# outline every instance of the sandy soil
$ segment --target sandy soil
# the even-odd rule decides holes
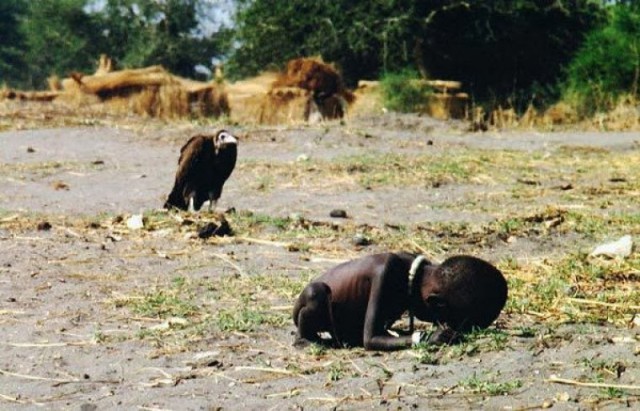
[[[156,409],[193,410],[226,409],[538,409],[636,408],[638,389],[604,397],[601,389],[553,382],[552,376],[574,380],[591,379],[599,369],[596,363],[621,365],[601,379],[621,385],[640,385],[637,330],[604,324],[568,324],[553,327],[533,317],[504,313],[497,325],[506,338],[503,342],[486,335],[478,344],[462,347],[470,352],[453,354],[432,364],[413,350],[385,354],[365,352],[359,349],[313,352],[291,348],[293,326],[287,318],[295,293],[269,294],[267,285],[251,282],[253,277],[274,281],[312,277],[341,260],[383,250],[381,245],[354,246],[351,234],[338,233],[326,246],[334,252],[293,251],[263,232],[262,241],[204,241],[160,229],[139,233],[127,229],[118,218],[137,213],[152,213],[160,207],[172,184],[179,147],[191,134],[208,128],[156,124],[147,128],[123,128],[112,125],[37,129],[0,132],[0,323],[3,337],[0,358],[0,409]],[[578,132],[546,133],[530,131],[466,133],[463,124],[445,123],[413,116],[388,115],[352,123],[312,126],[257,128],[227,126],[241,137],[238,166],[225,188],[217,210],[234,209],[275,218],[296,215],[313,221],[359,228],[458,222],[490,222],[496,218],[495,207],[507,212],[527,207],[521,203],[491,204],[490,192],[504,192],[512,188],[502,183],[448,183],[436,187],[414,186],[355,187],[337,190],[331,185],[286,181],[256,173],[254,164],[267,162],[293,168],[308,159],[336,162],[341,156],[374,153],[426,153],[454,155],[471,150],[550,153],[562,147],[587,147],[614,151],[638,150],[639,134]],[[285,320],[279,325],[264,323],[248,331],[204,327],[195,336],[180,334],[181,322],[135,313],[131,304],[149,293],[183,287],[202,318],[224,306],[229,284],[253,287],[245,304],[259,306]],[[590,245],[583,238],[529,238],[518,242],[496,241],[470,251],[494,262],[505,257],[530,261]],[[512,385],[509,395],[490,394],[486,388],[474,390],[473,382]],[[351,218],[346,222],[329,218],[330,210],[344,208]],[[491,206],[465,205],[470,198],[481,198]],[[36,224],[46,221],[52,225],[48,230]],[[175,327],[176,333],[157,332]]]

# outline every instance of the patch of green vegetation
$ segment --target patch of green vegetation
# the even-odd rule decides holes
[[[430,155],[410,156],[386,153],[372,154],[342,157],[335,160],[327,166],[332,173],[340,175],[348,175],[356,178],[361,187],[376,187],[403,184],[422,185],[430,187],[441,182],[469,182],[471,177],[484,171],[487,166],[480,162],[470,155],[462,154],[458,156]]]
[[[198,311],[198,307],[192,302],[190,298],[165,290],[160,290],[145,295],[140,299],[132,300],[131,307],[132,311],[136,313],[144,316],[161,318],[174,317],[186,317],[195,313]]]
[[[507,346],[509,339],[509,335],[504,331],[493,328],[488,328],[484,329],[479,329],[475,330],[465,338],[477,344],[482,344],[484,350],[497,351],[504,350]]]
[[[267,325],[280,328],[290,323],[290,318],[288,314],[270,312],[264,308],[256,307],[251,307],[247,301],[240,307],[220,309],[217,313],[217,325],[220,331],[226,332],[226,331],[249,332],[255,331],[259,327],[263,325]]]
[[[589,33],[567,68],[567,80],[565,86],[564,99],[576,106],[582,115],[591,115],[596,112],[609,110],[613,108],[621,95],[629,94],[637,99],[637,80],[640,69],[640,62],[638,48],[638,39],[640,35],[640,9],[632,2],[616,7],[610,7],[607,24]]]
[[[228,309],[220,310],[217,314],[217,322],[218,328],[222,331],[237,331],[242,332],[253,331],[264,322],[264,316],[259,312],[245,308],[240,310],[232,309]]]
[[[523,227],[523,223],[522,220],[518,219],[510,219],[512,218],[505,220],[499,222],[499,228],[501,232],[508,235],[516,232]]]
[[[320,344],[313,343],[312,342],[307,349],[307,353],[311,356],[316,357],[322,357],[326,355],[327,353],[327,349],[325,346]]]
[[[618,360],[609,360],[597,358],[590,358],[584,357],[577,361],[577,362],[589,368],[590,370],[596,372],[595,377],[598,381],[602,381],[608,378],[618,379],[622,373],[626,370],[626,366]]]
[[[635,254],[625,259],[612,259],[592,258],[584,253],[576,252],[551,261],[546,259],[543,263],[529,264],[522,264],[516,271],[502,265],[502,269],[509,280],[510,288],[507,309],[513,312],[530,313],[537,315],[543,315],[548,323],[559,322],[576,322],[588,324],[596,324],[604,322],[623,324],[627,323],[640,305],[640,293],[637,289],[638,278],[637,273],[640,256]]]
[[[275,217],[258,213],[245,212],[236,214],[233,218],[234,223],[240,231],[246,231],[257,227],[270,226],[284,231],[288,228],[291,220],[289,218]]]
[[[97,327],[93,332],[93,336],[92,340],[96,343],[99,344],[106,341],[107,339],[106,335],[104,333],[101,328]]]
[[[0,174],[17,178],[22,177],[24,173],[34,174],[39,177],[46,177],[63,172],[72,171],[86,170],[91,168],[91,164],[72,161],[67,161],[63,162],[59,161],[46,161],[44,162],[12,163],[0,163]]]
[[[328,379],[331,381],[338,381],[344,378],[346,372],[345,369],[344,365],[340,362],[339,361],[335,361],[329,366]]]
[[[531,327],[525,326],[521,326],[515,328],[512,333],[513,335],[518,336],[522,338],[531,338],[535,337],[536,333],[535,329]]]
[[[433,89],[428,85],[420,80],[420,74],[413,70],[406,69],[398,72],[386,73],[381,78],[380,84],[385,107],[391,110],[401,112],[415,112],[422,111],[427,102],[428,96],[433,93]]]
[[[440,349],[443,359],[459,358],[466,357],[471,357],[482,352],[493,351],[500,351],[506,348],[509,340],[509,336],[506,332],[492,328],[476,329],[469,333],[465,334],[460,342],[454,345],[441,347]]]
[[[439,351],[439,347],[434,346],[426,343],[420,343],[412,348],[415,355],[416,359],[419,364],[428,365],[435,365],[439,363],[437,355],[437,351]]]
[[[625,391],[619,388],[615,387],[608,387],[601,389],[599,392],[599,397],[602,399],[614,399],[621,398],[626,394]]]
[[[475,393],[492,396],[507,395],[512,393],[523,385],[521,380],[517,380],[501,382],[496,382],[492,379],[481,379],[474,374],[473,376],[467,379],[460,381],[459,385],[470,390]]]

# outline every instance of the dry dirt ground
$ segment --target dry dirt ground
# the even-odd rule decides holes
[[[441,123],[424,117],[395,114],[312,126],[250,127],[227,124],[164,123],[150,120],[115,119],[54,123],[50,117],[23,119],[13,113],[0,118],[0,195],[0,409],[129,409],[152,410],[271,409],[615,409],[638,406],[640,390],[639,343],[635,315],[640,308],[638,251],[623,261],[592,261],[585,256],[597,244],[627,234],[640,238],[639,137],[638,133],[506,131],[467,134],[464,123]],[[401,249],[421,251],[438,261],[457,253],[472,253],[498,264],[510,282],[510,302],[494,327],[454,347],[385,353],[366,352],[361,349],[293,349],[290,313],[294,299],[309,279],[341,261],[375,252]],[[238,166],[226,186],[216,211],[224,212],[235,234],[225,238],[197,239],[198,228],[221,217],[217,213],[171,214],[159,210],[172,183],[179,147],[191,134],[226,127],[241,137]],[[143,213],[145,227],[136,230],[126,225],[130,215]],[[348,219],[329,218],[332,209],[345,209]]]

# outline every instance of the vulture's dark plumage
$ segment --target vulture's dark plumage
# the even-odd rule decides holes
[[[190,138],[181,149],[174,186],[165,203],[164,207],[169,208],[173,207],[184,210],[199,210],[204,202],[209,200],[209,211],[214,207],[221,194],[223,186],[235,167],[237,156],[238,139],[226,130],[222,130],[213,135],[198,135]]]

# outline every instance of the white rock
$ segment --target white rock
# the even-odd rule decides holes
[[[127,219],[126,224],[128,228],[133,230],[140,229],[144,227],[143,217],[142,214],[137,214],[133,215]]]
[[[632,238],[630,235],[626,235],[613,242],[605,243],[598,246],[591,252],[590,256],[606,256],[612,258],[621,257],[623,258],[628,256],[631,254],[633,246]]]

